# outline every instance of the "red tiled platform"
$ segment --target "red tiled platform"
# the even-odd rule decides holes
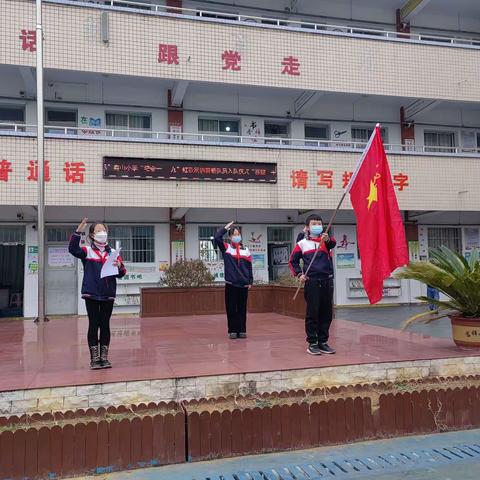
[[[248,340],[231,340],[226,337],[225,315],[139,319],[120,317],[112,318],[111,358],[114,368],[110,370],[89,371],[89,355],[86,343],[87,320],[83,318],[56,319],[45,325],[36,325],[29,321],[0,321],[0,391],[130,381],[272,371],[322,367],[473,356],[480,353],[457,349],[451,340],[437,338],[341,320],[334,320],[331,342],[338,350],[337,355],[314,357],[306,355],[303,320],[271,314],[250,314],[248,322]]]

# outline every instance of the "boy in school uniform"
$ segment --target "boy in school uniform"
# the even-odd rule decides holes
[[[299,277],[304,284],[304,295],[307,305],[305,321],[305,328],[308,345],[307,352],[312,355],[329,354],[334,354],[336,350],[328,345],[329,331],[333,315],[333,278],[334,274],[331,250],[335,247],[336,243],[335,239],[324,232],[322,218],[315,213],[306,218],[305,227],[305,232],[298,235],[298,242],[292,252],[289,263],[290,270],[294,276]],[[300,264],[300,260],[303,260],[303,270]],[[304,273],[309,267],[308,276]],[[313,259],[316,250],[318,251],[314,260]]]

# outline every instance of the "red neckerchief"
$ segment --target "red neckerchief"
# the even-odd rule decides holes
[[[107,252],[106,246],[107,244],[104,245],[104,249],[103,251],[101,250],[96,242],[93,243],[93,247],[92,249],[97,256],[99,257],[103,264],[105,262],[108,255],[108,250]]]
[[[232,247],[235,247],[236,251],[237,264],[239,265],[240,263],[240,244],[234,244],[233,242],[231,243]]]

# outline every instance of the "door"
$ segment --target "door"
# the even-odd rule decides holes
[[[24,268],[25,252],[25,228],[14,226],[0,227],[0,317],[17,317],[23,315]]]
[[[50,315],[69,315],[77,313],[77,260],[69,254],[68,249],[69,236],[73,230],[71,227],[48,227],[47,232],[46,265],[46,313]]]

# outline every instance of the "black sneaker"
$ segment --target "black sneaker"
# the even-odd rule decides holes
[[[336,350],[332,348],[326,343],[320,343],[318,347],[320,352],[323,354],[335,354],[336,352]]]
[[[237,333],[229,333],[228,335],[229,339],[237,339]]]
[[[247,338],[247,334],[244,332],[240,332],[242,333],[238,333],[238,338],[242,339],[246,339]]]
[[[307,353],[311,355],[321,355],[322,352],[320,350],[318,345],[316,344],[310,344],[307,349]]]

